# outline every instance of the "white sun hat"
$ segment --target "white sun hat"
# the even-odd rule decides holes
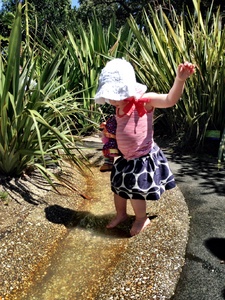
[[[137,83],[134,70],[131,64],[124,59],[117,58],[108,62],[101,72],[99,79],[99,83],[98,88],[96,94],[94,98],[96,103],[100,104],[104,104],[110,100],[114,100],[118,101],[123,100],[130,97],[134,97],[139,98],[146,92],[147,88],[144,84]]]

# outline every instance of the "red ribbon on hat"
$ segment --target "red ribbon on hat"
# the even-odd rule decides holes
[[[136,99],[135,97],[131,97],[123,100],[128,102],[125,107],[124,106],[123,112],[129,116],[130,116],[136,108],[137,111],[139,116],[141,117],[148,112],[147,111],[145,108],[144,103],[150,102],[148,98],[144,98]]]

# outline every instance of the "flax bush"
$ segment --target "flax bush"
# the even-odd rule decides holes
[[[151,11],[151,16],[147,15],[145,10],[143,16],[143,28],[139,27],[134,18],[130,18],[129,23],[136,39],[136,47],[140,50],[135,52],[130,51],[131,60],[135,64],[139,79],[146,84],[149,88],[158,92],[167,93],[173,82],[177,66],[180,62],[188,60],[196,65],[196,71],[195,75],[188,79],[183,96],[176,106],[170,109],[163,109],[157,110],[157,120],[164,129],[167,128],[172,135],[180,136],[181,142],[185,145],[190,144],[195,148],[199,150],[204,146],[204,140],[207,129],[214,129],[219,130],[222,132],[225,126],[225,99],[224,101],[225,89],[224,81],[225,75],[225,30],[221,24],[221,16],[219,10],[215,15],[210,8],[204,19],[200,10],[200,1],[193,0],[195,11],[195,15],[177,15],[175,10],[171,10],[169,20],[160,7],[158,11]],[[224,139],[222,139],[221,145],[224,147]],[[220,158],[222,152],[222,148],[220,148]]]
[[[100,24],[97,18],[94,18],[93,22],[89,24],[87,28],[80,24],[76,24],[75,29],[71,27],[68,31],[68,36],[66,45],[68,50],[68,54],[67,58],[70,57],[70,67],[76,75],[76,80],[74,77],[73,82],[75,82],[74,88],[78,94],[78,100],[80,105],[86,112],[85,116],[89,119],[78,119],[83,127],[87,128],[87,120],[89,120],[89,125],[99,126],[99,123],[102,116],[94,102],[93,98],[96,92],[98,81],[98,77],[107,60],[113,57],[121,57],[126,55],[126,47],[123,45],[129,45],[131,39],[129,26],[124,26],[118,32],[115,22],[115,18],[112,19],[108,28],[106,29]],[[108,113],[109,106],[105,106],[103,109],[104,112]]]
[[[71,126],[72,122],[71,117],[78,110],[74,102],[74,95],[66,90],[61,78],[58,74],[58,69],[64,58],[60,50],[47,58],[49,59],[43,62],[44,52],[40,56],[39,48],[31,48],[31,44],[22,43],[21,14],[21,4],[19,4],[10,37],[7,51],[1,51],[0,58],[0,169],[0,173],[10,176],[20,176],[28,167],[32,166],[38,168],[46,178],[50,178],[52,174],[47,167],[46,156],[50,157],[50,163],[58,160],[58,152],[68,155],[81,169],[82,164],[78,158],[74,155],[75,143],[75,139],[71,132]]]

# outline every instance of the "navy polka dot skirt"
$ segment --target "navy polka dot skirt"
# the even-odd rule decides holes
[[[113,192],[126,199],[158,200],[163,192],[170,189],[174,188],[176,184],[175,183],[174,177],[169,167],[168,162],[161,149],[155,144],[153,148],[149,154],[133,160],[127,160],[122,157],[119,158],[115,161],[113,169],[111,173],[111,188]]]

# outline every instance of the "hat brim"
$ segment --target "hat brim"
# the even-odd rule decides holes
[[[111,84],[105,84],[101,87],[98,90],[96,94],[94,99],[97,104],[104,104],[105,102],[109,103],[109,100],[120,101],[130,97],[134,97],[139,98],[143,96],[147,89],[147,86],[136,82],[133,86],[128,89],[127,87],[117,87],[117,89],[113,89]]]

